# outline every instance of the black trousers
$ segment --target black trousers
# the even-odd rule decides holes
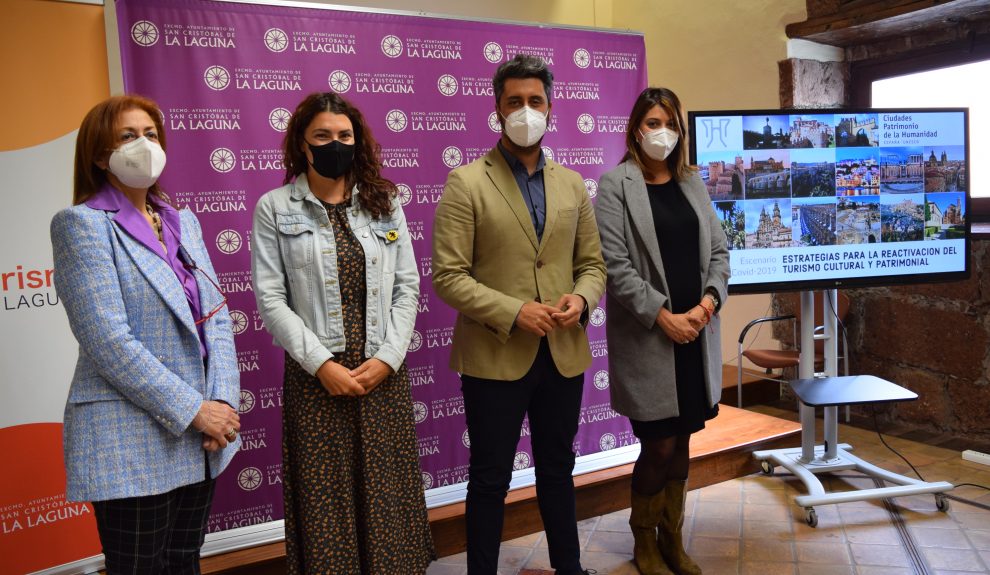
[[[125,574],[130,575],[200,575],[199,552],[205,538],[207,522],[214,492],[215,480],[209,479],[202,482],[181,487],[163,494],[93,502],[94,513],[106,563],[106,575]]]
[[[576,522],[573,471],[575,459],[573,444],[577,429],[583,390],[583,376],[563,377],[556,368],[544,337],[535,361],[526,375],[518,381],[491,380],[462,375],[461,379],[470,444],[469,478],[466,505],[468,575],[495,575],[503,526],[504,501],[510,482],[523,417],[528,413],[535,466],[537,498],[547,537],[551,564],[559,574],[581,573],[580,552]]]

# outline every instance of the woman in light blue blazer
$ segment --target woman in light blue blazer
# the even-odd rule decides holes
[[[681,536],[691,434],[705,428],[705,421],[716,416],[721,390],[721,358],[718,310],[726,298],[730,266],[726,238],[698,172],[688,162],[688,134],[680,101],[672,91],[664,88],[648,88],[639,95],[629,117],[624,161],[600,179],[596,213],[607,272],[607,323],[612,407],[630,419],[634,434],[640,439],[641,451],[633,470],[630,524],[635,539],[634,560],[643,575],[694,575],[702,572],[684,550]]]
[[[216,477],[230,461],[239,446],[239,380],[231,324],[196,218],[189,210],[174,210],[157,181],[165,165],[165,142],[161,113],[156,103],[138,96],[117,96],[96,105],[83,120],[76,141],[73,206],[57,213],[51,224],[56,288],[80,350],[64,414],[64,452],[67,475],[67,500],[92,502],[108,573],[199,573],[199,558]]]

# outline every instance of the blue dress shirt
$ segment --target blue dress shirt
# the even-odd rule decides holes
[[[516,181],[530,214],[538,240],[542,240],[542,235],[546,218],[546,203],[543,170],[545,166],[545,159],[542,149],[535,170],[531,176],[525,165],[518,159],[507,151],[499,140],[498,148],[508,164]]]

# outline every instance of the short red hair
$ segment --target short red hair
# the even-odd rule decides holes
[[[158,136],[158,142],[165,151],[166,145],[162,113],[155,102],[142,96],[130,94],[112,97],[97,104],[85,116],[79,129],[76,141],[75,154],[73,197],[73,206],[83,203],[97,193],[106,181],[106,172],[95,163],[105,159],[109,150],[116,148],[117,138],[116,131],[121,114],[128,110],[139,109],[148,113],[155,125]],[[167,198],[157,182],[148,190],[166,202]]]

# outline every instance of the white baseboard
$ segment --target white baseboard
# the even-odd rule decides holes
[[[990,454],[980,452],[972,450],[966,450],[962,452],[962,458],[965,460],[981,464],[990,466]]]

